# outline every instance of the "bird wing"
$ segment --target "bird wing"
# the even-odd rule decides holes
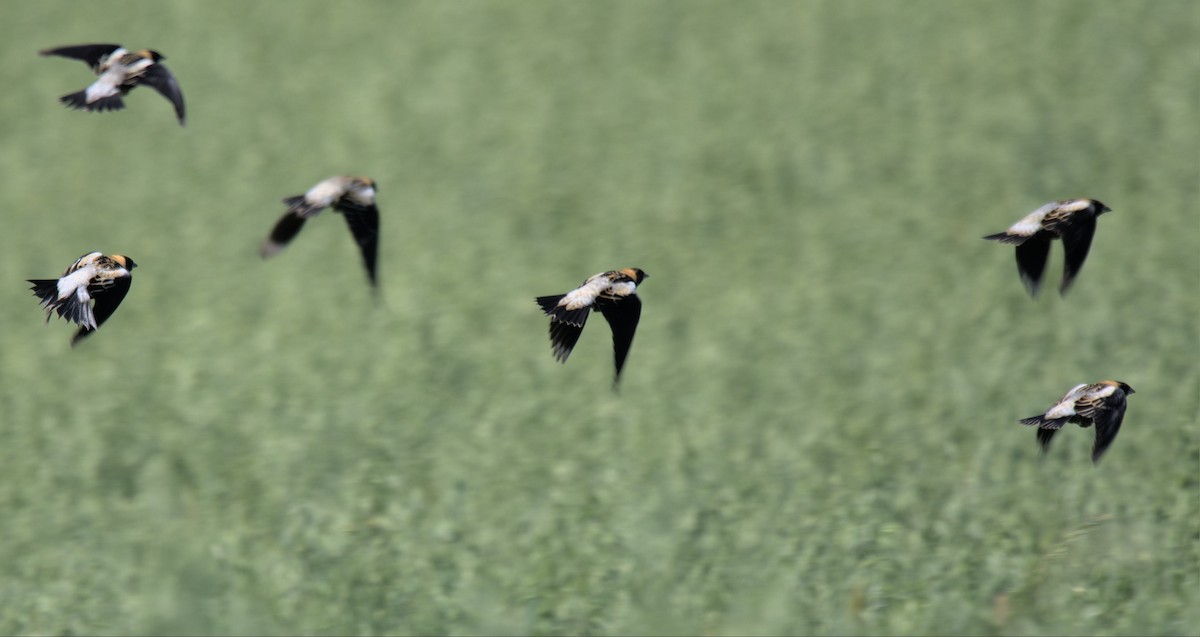
[[[1039,428],[1037,431],[1037,440],[1043,453],[1046,453],[1053,438],[1058,432],[1060,428]]]
[[[1077,403],[1079,415],[1091,419],[1095,424],[1095,440],[1092,453],[1092,462],[1097,462],[1111,444],[1119,432],[1126,408],[1126,397],[1123,391],[1117,390],[1105,396],[1084,398]]]
[[[615,367],[614,386],[618,382],[639,322],[642,304],[639,298],[635,293],[620,297],[599,296],[596,301],[596,308],[602,313],[612,329],[613,337]]]
[[[260,253],[263,258],[267,258],[279,252],[299,233],[308,218],[290,211],[280,218],[261,247]]]
[[[98,329],[116,310],[129,290],[132,280],[130,276],[122,276],[113,279],[106,285],[89,287],[89,291],[94,299],[94,305],[92,311],[94,318],[94,326],[82,325],[71,340],[72,347],[82,339]]]
[[[1037,233],[1016,247],[1016,259],[1020,275],[1023,282],[1032,296],[1036,296],[1045,268],[1050,248],[1050,236],[1043,233]]]
[[[375,204],[365,205],[352,201],[350,197],[342,197],[333,207],[343,214],[355,241],[359,247],[372,286],[377,286],[376,271],[379,221],[379,213]]]
[[[174,107],[179,122],[182,127],[185,123],[185,107],[183,95],[177,81],[167,68],[161,64],[153,64],[147,68],[141,78],[142,82],[153,88],[170,101]]]
[[[1060,293],[1065,295],[1082,266],[1088,254],[1096,226],[1096,218],[1091,215],[1076,215],[1083,218],[1074,219],[1069,223],[1064,225],[1061,231],[1061,237],[1065,253],[1063,274],[1060,286]]]
[[[54,48],[40,51],[40,55],[46,56],[55,55],[80,60],[86,63],[95,71],[103,57],[122,47],[116,44],[87,44]]]
[[[555,359],[560,362],[565,363],[576,344],[583,330],[587,316],[585,312],[584,319],[579,325],[554,320],[550,321],[549,334]]]

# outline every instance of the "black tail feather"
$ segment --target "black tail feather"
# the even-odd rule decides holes
[[[1007,232],[1002,232],[982,237],[983,239],[996,241],[1007,244],[1014,245],[1019,245],[1025,242],[1029,237],[1025,236],[1008,234]]]
[[[558,295],[553,295],[537,297],[536,301],[543,310],[545,314],[552,316],[555,308],[559,300],[563,298],[566,294],[560,294]]]
[[[87,102],[86,90],[62,96],[59,101],[70,107],[82,110],[91,111],[111,111],[120,110],[125,107],[123,100],[120,94],[113,95],[101,98],[93,102]]]
[[[41,301],[41,305],[45,306],[51,303],[56,299],[58,294],[57,285],[58,281],[55,278],[46,280],[26,280],[34,286],[30,289]]]

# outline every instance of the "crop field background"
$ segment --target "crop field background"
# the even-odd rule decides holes
[[[0,122],[0,321],[0,633],[609,634],[1181,634],[1200,625],[1200,10],[1194,2],[389,2],[42,2],[5,5],[0,30],[6,82]],[[536,295],[565,292],[596,271],[642,267],[644,312],[619,393],[613,393],[609,326],[594,316],[567,365],[554,362]],[[1043,293],[1031,300],[1018,279],[1011,247],[981,240],[1049,200],[1092,196],[1108,204],[1085,267],[1066,299],[1057,294],[1062,246],[1054,244]],[[280,201],[333,174],[368,174],[381,185],[380,301],[374,302],[344,221],[327,211],[271,261],[258,258],[257,246],[285,207]],[[180,129],[167,102],[148,88],[134,89],[121,113],[76,113],[55,101],[92,81],[83,63],[36,55],[43,47],[106,41],[161,50],[187,97],[188,125]],[[97,335],[70,349],[72,327],[57,319],[48,325],[23,279],[50,277],[90,250],[129,255],[139,263],[126,301]],[[1119,378],[1135,388],[1121,434],[1098,466],[1089,461],[1092,432],[1071,425],[1042,459],[1033,432],[1015,421],[1045,409],[1076,383]]]

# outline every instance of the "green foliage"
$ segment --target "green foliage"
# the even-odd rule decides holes
[[[646,3],[180,2],[26,3],[5,6],[0,45],[7,67],[0,165],[4,188],[0,374],[0,633],[229,633],[1180,634],[1200,627],[1200,378],[1200,152],[1199,16],[1193,2],[668,2]],[[631,265],[647,270],[643,318],[619,395],[611,394],[608,326],[594,319],[566,367],[554,363],[534,296],[564,291],[594,272]],[[1026,297],[1009,248],[979,240],[1050,199],[1086,196],[1111,205],[1070,297],[1055,294],[1061,251],[1056,244],[1043,297]],[[335,173],[366,174],[380,182],[382,302],[373,305],[353,243],[336,215],[319,216],[283,254],[263,263],[256,247],[283,209],[279,200]],[[35,55],[43,47],[105,40],[161,50],[188,98],[189,126],[180,130],[165,99],[137,89],[119,114],[66,111],[54,99],[90,81],[81,63]],[[140,265],[127,301],[100,333],[71,351],[62,321],[45,327],[22,279],[51,276],[90,249],[131,255]],[[1071,427],[1043,460],[1020,418],[1042,411],[1073,384],[1117,377],[1136,388],[1122,433],[1099,467],[1088,462],[1092,433]]]

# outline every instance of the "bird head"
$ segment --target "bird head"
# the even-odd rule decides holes
[[[1131,386],[1121,381],[1113,380],[1106,380],[1101,383],[1107,385],[1120,389],[1123,393],[1128,394],[1136,393]]]
[[[1095,214],[1099,215],[1105,212],[1111,211],[1111,209],[1103,203],[1097,200],[1092,199],[1091,202],[1095,210]]]
[[[133,269],[138,266],[131,258],[121,255],[113,255],[111,258],[127,270],[131,271]]]
[[[162,60],[166,57],[154,50],[144,49],[137,52],[139,56],[150,59],[156,63]]]
[[[639,268],[628,268],[623,271],[632,278],[636,284],[640,284],[648,275],[644,271]]]

